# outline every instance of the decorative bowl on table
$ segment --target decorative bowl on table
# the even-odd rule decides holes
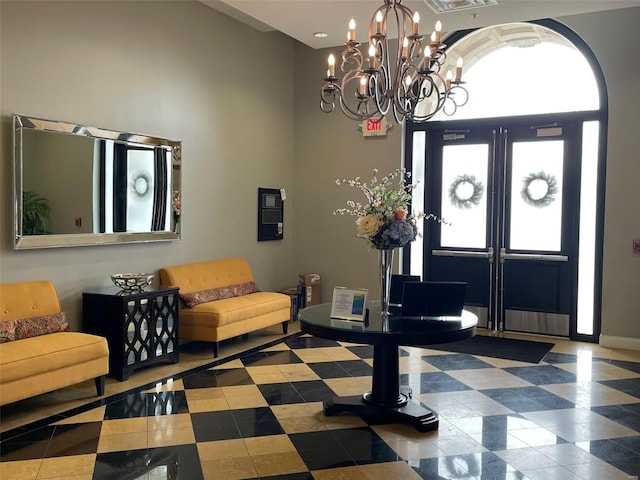
[[[145,273],[121,273],[117,274],[111,275],[111,279],[116,286],[126,291],[142,291],[147,286],[151,284],[154,275]]]

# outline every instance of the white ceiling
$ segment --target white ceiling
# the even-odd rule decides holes
[[[356,22],[356,40],[366,43],[369,24],[374,11],[383,4],[383,0],[199,0],[203,3],[262,31],[270,31],[277,30],[313,48],[324,48],[342,45],[346,40],[349,19],[354,18]],[[443,22],[443,32],[482,27],[517,21],[534,20],[544,18],[555,18],[569,15],[640,6],[640,0],[498,0],[498,5],[494,6],[466,9],[437,15],[421,0],[406,0],[402,3],[421,15],[421,32],[429,36],[437,19]],[[328,38],[315,38],[312,33],[321,31],[328,33]]]

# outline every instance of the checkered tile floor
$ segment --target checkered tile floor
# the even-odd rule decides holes
[[[226,480],[244,479],[315,480],[465,479],[470,480],[561,479],[626,480],[640,476],[640,363],[550,352],[539,365],[417,348],[401,348],[401,383],[411,385],[414,399],[438,413],[441,427],[435,432],[421,433],[406,424],[370,425],[356,415],[323,416],[321,403],[331,397],[361,394],[369,389],[373,348],[295,334],[285,341],[161,381],[157,384],[119,394],[56,417],[40,428],[19,428],[2,434],[0,446],[0,478],[9,480],[62,478],[73,480],[139,479]]]

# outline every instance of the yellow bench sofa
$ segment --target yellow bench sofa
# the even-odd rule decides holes
[[[85,381],[94,378],[98,397],[104,394],[105,377],[109,369],[109,355],[107,342],[105,338],[80,332],[60,331],[22,338],[24,334],[29,334],[29,327],[24,325],[35,325],[39,318],[61,314],[61,310],[56,290],[49,280],[5,284],[0,284],[0,318],[3,341],[0,345],[0,406]],[[66,320],[60,324],[68,327]],[[43,329],[56,330],[49,327]],[[9,330],[15,334],[9,335]],[[29,319],[25,323],[22,319]],[[15,326],[22,323],[22,327]]]
[[[290,314],[290,297],[280,293],[259,291],[253,280],[252,270],[245,258],[237,257],[165,267],[159,270],[160,283],[163,287],[176,286],[180,288],[179,334],[180,339],[212,342],[214,358],[218,356],[220,341],[241,335],[280,323],[282,324],[283,333],[287,333]]]

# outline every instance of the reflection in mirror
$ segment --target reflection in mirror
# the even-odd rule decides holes
[[[149,136],[125,133],[20,115],[14,116],[15,220],[15,249],[180,239],[181,203],[181,143]]]

